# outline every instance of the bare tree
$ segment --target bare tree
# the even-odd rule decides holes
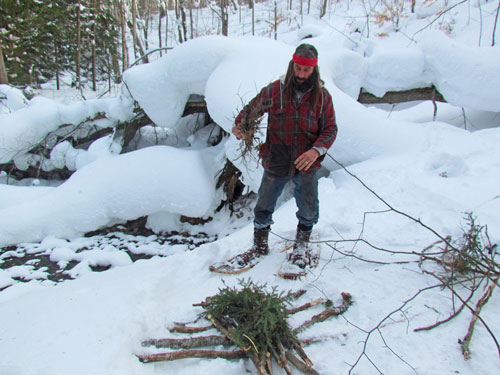
[[[219,0],[219,10],[215,9],[213,6],[209,5],[213,13],[217,15],[221,22],[222,30],[222,35],[227,36],[228,34],[228,11],[229,1],[227,0]]]
[[[129,61],[128,50],[126,39],[126,15],[125,0],[121,0],[120,14],[121,18],[121,26],[122,48],[122,71],[125,71],[129,65]]]
[[[182,29],[183,37],[184,41],[187,41],[188,37],[187,36],[187,24],[186,26],[187,19],[185,9],[185,1],[187,0],[180,0],[178,1],[179,5],[179,11]]]
[[[8,84],[8,78],[6,69],[4,61],[3,53],[1,45],[0,46],[0,84]]]
[[[327,4],[328,0],[323,0],[323,3],[321,8],[320,17],[321,18],[326,14],[327,8]]]
[[[277,40],[277,36],[278,20],[278,14],[277,5],[277,1],[275,0],[274,3],[274,39]]]
[[[81,1],[79,0],[77,4],[78,8],[77,9],[77,41],[76,62],[76,74],[77,88],[81,88]]]
[[[495,44],[495,37],[498,20],[500,11],[500,2],[499,0],[499,4],[497,8],[495,20],[493,29],[492,40],[492,48]]]
[[[168,41],[169,25],[169,14],[168,16],[169,7],[167,1],[168,0],[164,0],[165,8],[165,16],[166,20],[165,31],[165,47],[169,46],[168,45]]]
[[[175,14],[178,26],[177,28],[178,30],[178,34],[179,42],[182,43],[187,40],[186,13],[185,15],[184,5],[184,1],[186,0],[175,0],[174,4],[175,6]]]
[[[162,52],[161,47],[162,49],[162,39],[161,35],[162,25],[162,18],[163,14],[166,14],[166,10],[164,10],[163,4],[160,0],[159,6],[158,19],[158,39],[160,51],[160,57],[162,56]]]
[[[189,0],[189,8],[190,26],[190,38],[193,39],[194,39],[194,35],[193,18],[193,0]]]
[[[99,0],[95,0],[93,1],[92,32],[92,40],[91,44],[92,56],[92,87],[93,91],[97,91],[96,64],[96,37],[97,37],[96,33],[97,27],[96,28],[97,20],[97,12],[100,6],[100,2]]]
[[[227,36],[228,36],[228,0],[220,0],[220,16],[222,24],[222,35]]]
[[[137,7],[136,0],[132,0],[132,31],[133,43],[134,57],[137,58],[137,44],[138,40],[137,35]]]
[[[119,48],[119,44],[117,44],[116,48],[112,48],[109,52],[113,74],[113,79],[115,83],[120,83],[121,81],[120,67],[119,60],[120,62]],[[112,28],[116,31],[121,23],[121,19],[120,12],[121,6],[118,0],[107,0],[107,6],[110,10],[114,18]],[[111,71],[108,76],[109,80],[111,80]]]
[[[251,7],[252,11],[252,36],[256,35],[255,34],[255,0],[249,0],[249,6]]]

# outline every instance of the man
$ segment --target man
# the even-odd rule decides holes
[[[297,48],[289,64],[286,76],[270,84],[245,106],[236,118],[232,131],[238,140],[252,135],[245,130],[245,124],[249,123],[248,117],[268,113],[268,120],[266,140],[260,150],[264,173],[258,193],[258,199],[254,212],[254,242],[251,248],[237,257],[238,265],[243,266],[256,258],[269,253],[268,238],[276,203],[289,179],[295,184],[294,195],[298,209],[296,214],[298,221],[295,246],[288,260],[302,268],[308,265],[306,250],[313,227],[319,219],[318,180],[317,173],[328,149],[333,143],[337,134],[337,128],[331,96],[323,86],[318,69],[318,51],[310,44],[301,44]]]

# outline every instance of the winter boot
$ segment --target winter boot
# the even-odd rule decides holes
[[[308,245],[312,231],[312,226],[310,227],[300,224],[297,227],[295,243],[292,253],[289,253],[288,260],[295,265],[301,268],[305,268],[306,266],[310,264],[310,257],[308,253]]]
[[[260,229],[254,228],[254,241],[253,245],[250,249],[243,253],[237,256],[237,263],[241,266],[251,263],[251,261],[255,259],[268,254],[269,252],[268,239],[270,230],[270,226]]]

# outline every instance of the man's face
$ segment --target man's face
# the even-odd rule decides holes
[[[314,66],[308,66],[300,65],[294,62],[293,68],[295,79],[298,84],[302,84],[303,83],[310,77],[314,70]]]

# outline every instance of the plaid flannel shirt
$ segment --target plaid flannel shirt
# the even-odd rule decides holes
[[[294,162],[301,154],[315,147],[321,155],[310,168],[307,172],[318,171],[325,156],[321,151],[325,152],[334,143],[337,133],[337,128],[334,109],[331,96],[325,87],[321,89],[322,94],[318,101],[316,108],[312,108],[310,102],[310,92],[306,92],[298,103],[292,99],[286,100],[283,91],[283,82],[277,80],[261,90],[261,92],[245,106],[234,121],[237,127],[252,113],[253,116],[268,113],[268,120],[266,140],[260,150],[260,155],[264,168],[270,172],[282,176],[293,176],[297,172]]]

